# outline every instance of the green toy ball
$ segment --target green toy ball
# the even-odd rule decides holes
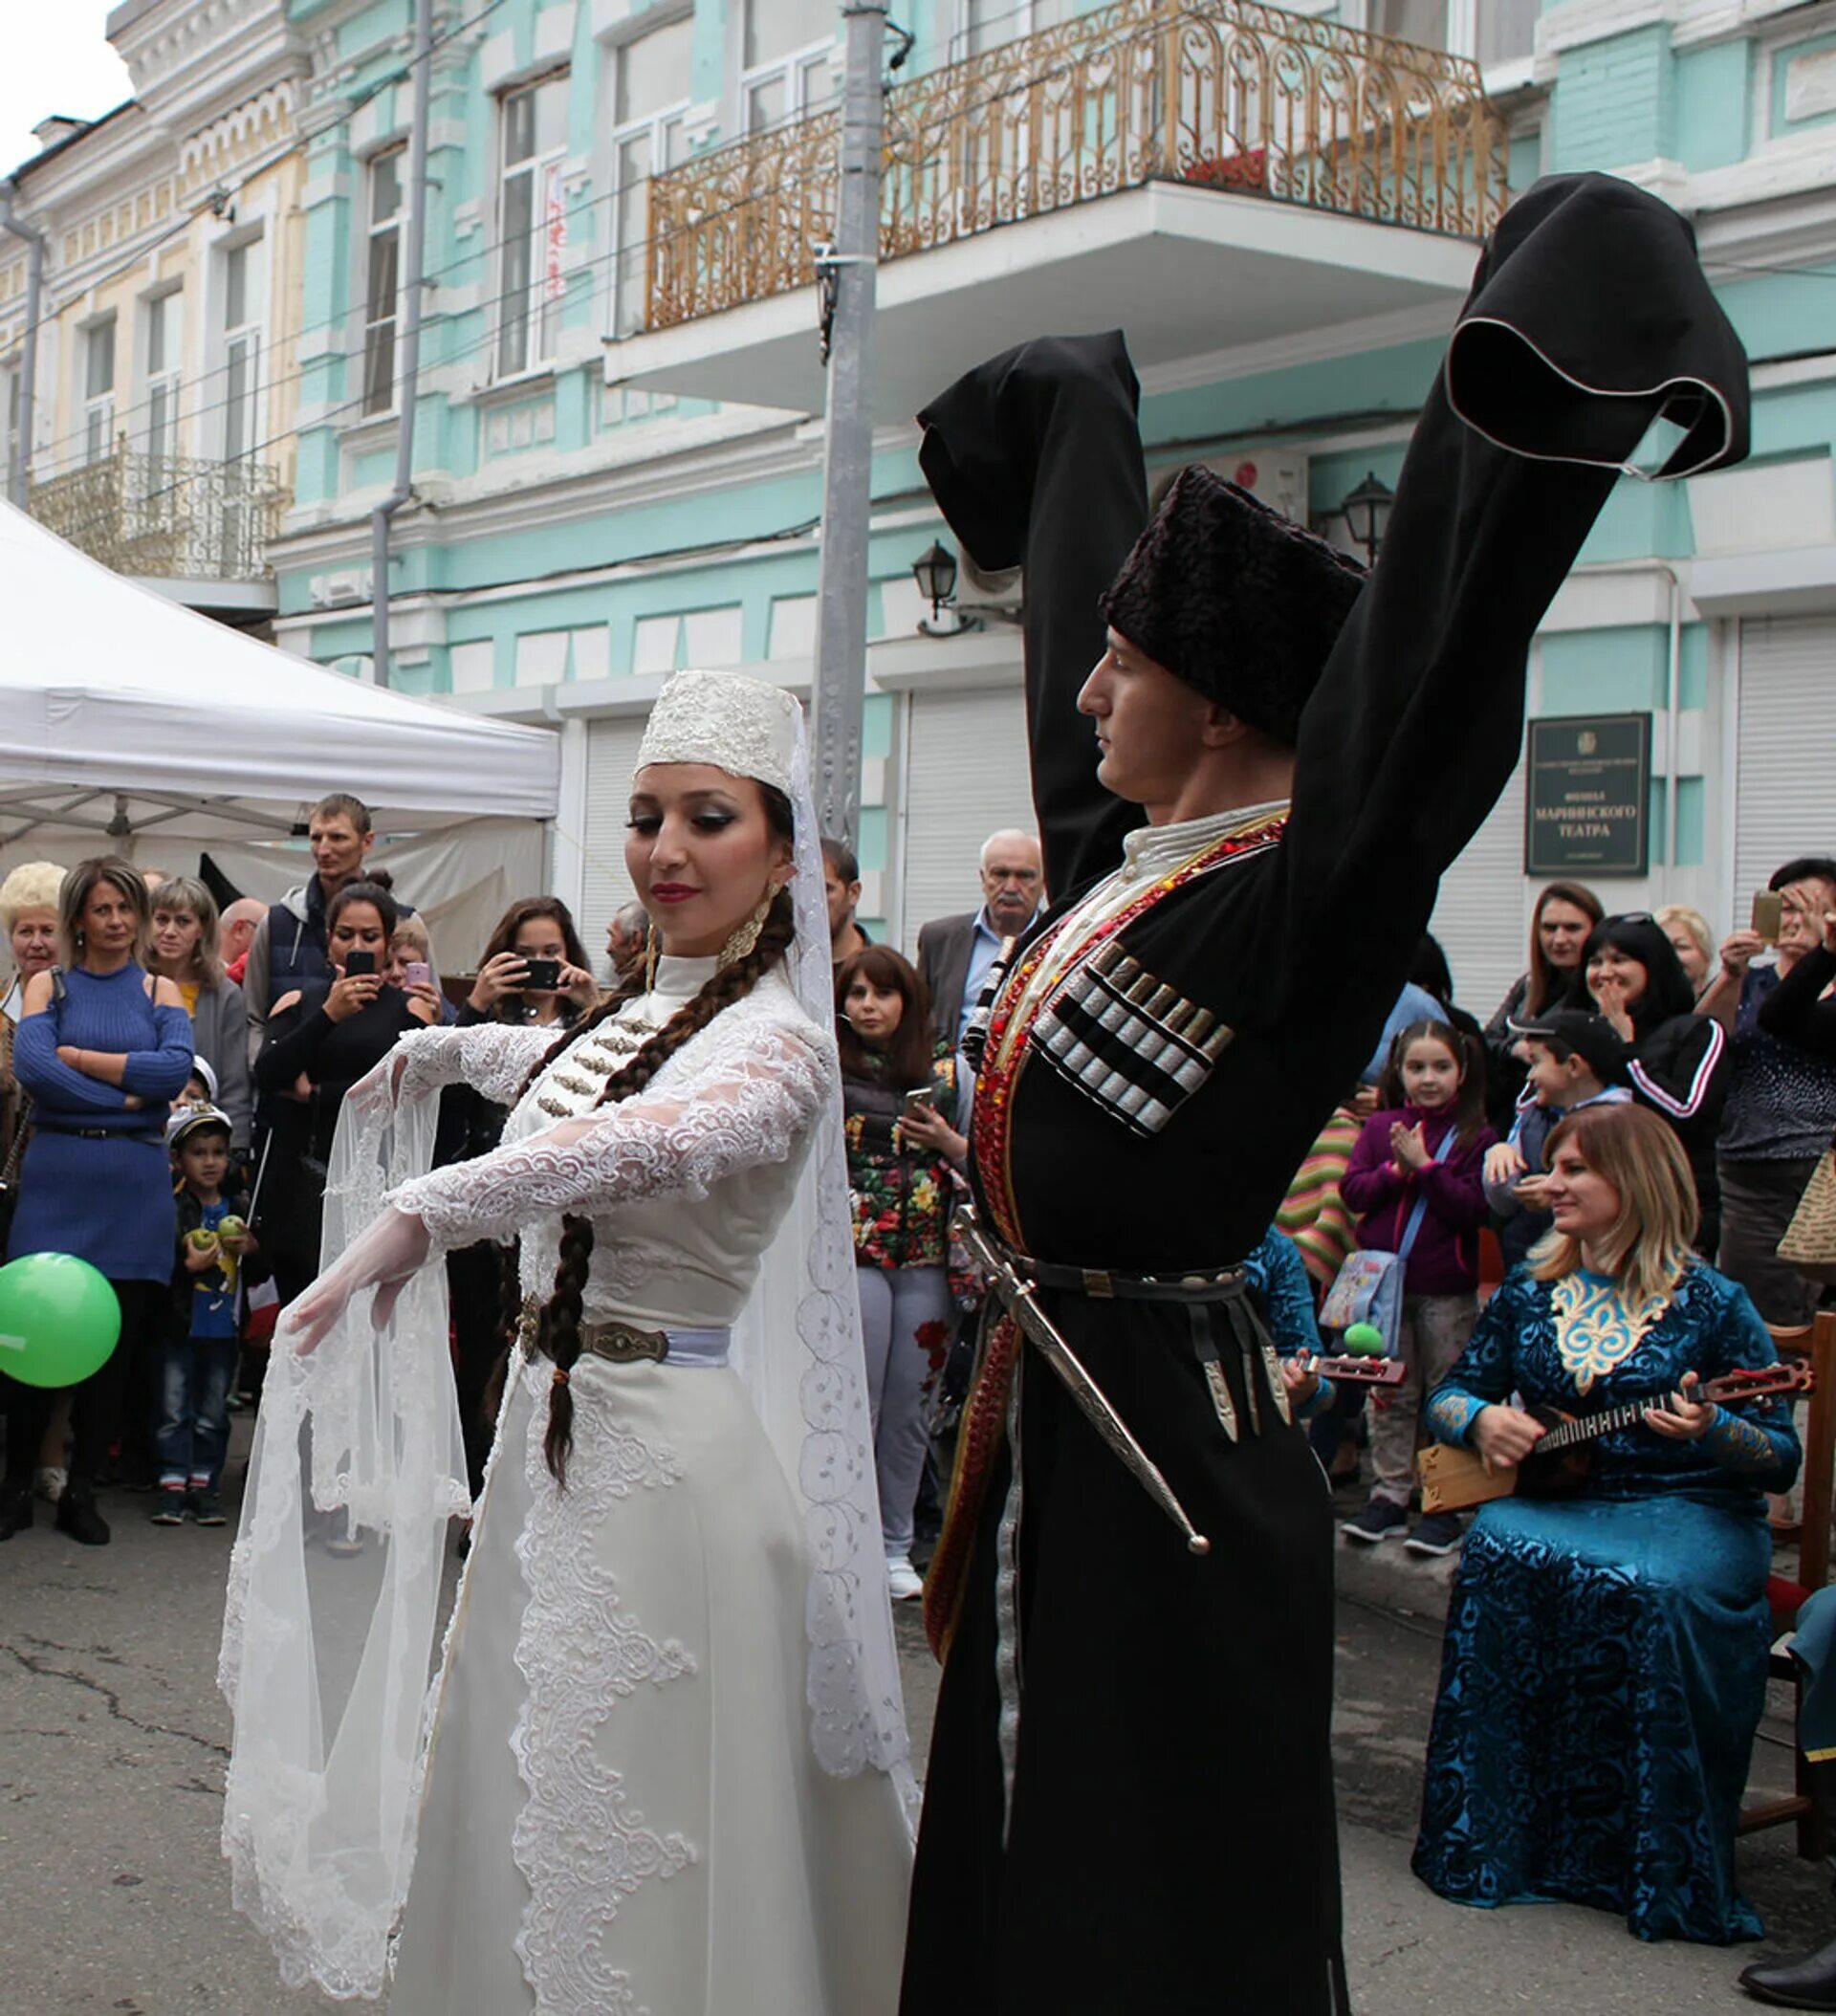
[[[1385,1354],[1386,1345],[1381,1331],[1372,1324],[1361,1322],[1349,1326],[1344,1333],[1344,1343],[1348,1354],[1359,1356],[1380,1356]]]
[[[91,1264],[70,1254],[41,1253],[22,1257],[0,1268],[0,1370],[22,1383],[43,1389],[64,1389],[80,1383],[106,1363],[119,1342],[121,1319],[118,1298],[107,1279]]]

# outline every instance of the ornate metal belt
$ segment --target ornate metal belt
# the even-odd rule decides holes
[[[641,1362],[664,1363],[669,1357],[669,1337],[666,1331],[643,1329],[618,1321],[580,1324],[579,1334],[582,1351],[621,1365]],[[539,1351],[539,1305],[530,1297],[524,1303],[518,1328],[518,1339],[527,1353]]]

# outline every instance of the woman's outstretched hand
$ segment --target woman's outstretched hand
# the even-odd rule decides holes
[[[388,1322],[403,1286],[426,1261],[431,1240],[422,1218],[389,1207],[286,1311],[282,1323],[294,1349],[302,1356],[313,1352],[340,1317],[352,1296],[366,1287],[376,1287],[371,1322],[380,1329]]]

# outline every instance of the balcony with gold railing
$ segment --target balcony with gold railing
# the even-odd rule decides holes
[[[1019,335],[1073,325],[1162,324],[1157,347],[1173,356],[1201,337],[1212,351],[1316,325],[1422,306],[1460,286],[1506,198],[1505,131],[1470,60],[1241,0],[1112,0],[1112,5],[892,87],[885,99],[880,240],[882,311],[973,295],[979,330],[1001,316],[987,282],[1000,279]],[[757,312],[813,286],[816,249],[833,235],[841,112],[834,108],[705,154],[658,178],[650,189],[644,333],[609,348],[608,378],[681,390],[799,405],[820,373],[776,370],[773,330],[811,321]],[[1209,276],[1234,297],[1184,318],[1150,292],[1160,286],[1190,298]],[[737,314],[754,318],[754,336],[694,327]],[[918,315],[908,333],[947,336],[952,317]],[[1161,260],[1126,256],[1145,237],[1163,240]],[[1289,296],[1286,307],[1242,302],[1274,285]]]
[[[228,462],[135,451],[123,440],[113,451],[31,488],[29,510],[37,522],[117,573],[144,581],[193,606],[260,612],[275,606],[268,543],[277,535],[287,497],[276,469],[250,458]]]

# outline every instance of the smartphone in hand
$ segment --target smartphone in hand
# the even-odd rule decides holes
[[[1756,892],[1752,900],[1751,930],[1768,944],[1776,944],[1779,938],[1782,920],[1782,893],[1772,890]]]
[[[378,970],[376,954],[368,950],[354,950],[346,954],[343,967],[346,977],[374,975]]]
[[[432,976],[429,963],[425,961],[408,961],[404,968],[404,983],[407,987],[430,985]]]

